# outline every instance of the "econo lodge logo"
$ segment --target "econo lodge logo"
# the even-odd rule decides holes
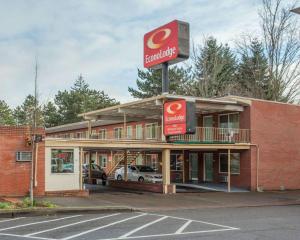
[[[178,24],[177,19],[167,24],[145,34],[144,37],[144,66],[148,68],[157,65],[161,64],[161,63],[170,61],[177,58],[178,52]]]
[[[174,102],[174,103],[169,104],[166,110],[169,114],[173,115],[177,113],[177,112],[181,110],[182,106],[182,104],[178,102]]]
[[[151,49],[157,49],[163,46],[168,38],[170,37],[171,33],[171,29],[167,28],[163,28],[165,29],[159,29],[154,32],[149,38],[147,42],[147,47]]]

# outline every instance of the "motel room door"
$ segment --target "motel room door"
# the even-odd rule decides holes
[[[189,180],[192,181],[198,181],[198,153],[190,153],[189,156]]]
[[[204,179],[202,179],[206,182],[212,182],[213,180],[213,153],[204,153]]]
[[[213,141],[213,116],[209,115],[210,116],[204,116],[203,119],[204,135],[204,141]]]

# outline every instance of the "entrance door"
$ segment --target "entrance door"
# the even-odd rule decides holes
[[[209,182],[213,181],[213,153],[204,153],[204,181]]]
[[[204,135],[204,141],[213,141],[213,116],[204,116],[203,119]]]
[[[190,153],[189,156],[189,180],[193,181],[197,181],[198,179],[198,153]]]

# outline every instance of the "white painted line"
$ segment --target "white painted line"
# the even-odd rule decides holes
[[[207,230],[191,232],[185,232],[177,234],[172,233],[164,234],[147,235],[143,236],[131,236],[124,238],[117,238],[101,239],[97,239],[100,240],[120,240],[133,239],[148,238],[159,237],[170,236],[187,235],[192,234],[207,233],[220,232],[224,231],[228,231],[239,230],[237,229],[217,229],[213,230]]]
[[[81,236],[98,230],[111,226],[124,222],[128,221],[132,219],[133,219],[147,215],[147,213],[145,213],[135,216],[131,217],[115,222],[102,226],[88,230],[74,235],[72,235],[68,237],[61,239],[59,240],[66,240],[78,237],[79,236]]]
[[[121,213],[114,213],[116,214],[107,215],[95,218],[85,220],[69,224],[64,225],[57,227],[49,229],[43,230],[38,232],[34,232],[23,236],[27,237],[31,236],[36,235],[47,232],[52,231],[63,228],[76,225],[88,222],[97,220],[106,218],[118,215]]]
[[[1,220],[0,223],[5,222],[13,221],[16,220],[20,219],[24,219],[26,217],[19,217],[17,218],[7,219],[5,220]]]
[[[22,239],[24,238],[33,239],[48,240],[58,240],[56,239],[49,238],[39,237],[28,237],[21,235],[12,234],[6,233],[0,233],[0,236],[7,236],[18,237]]]
[[[188,226],[192,221],[193,220],[189,220],[185,222],[175,233],[175,234],[179,234],[183,232]]]
[[[163,216],[165,217],[162,217],[158,219],[146,224],[135,229],[119,237],[120,239],[125,238],[145,228],[149,226],[159,222],[169,217],[167,216]]]
[[[237,230],[239,230],[239,228],[227,226],[225,225],[217,224],[209,222],[202,221],[198,220],[192,220],[192,221],[205,224],[216,226],[228,229]],[[180,218],[182,217],[169,216],[170,218],[182,220],[188,221],[192,219]],[[156,214],[150,214],[150,212],[148,215],[160,216],[164,216],[166,215]]]
[[[22,227],[33,225],[45,223],[58,221],[61,220],[72,218],[82,216],[80,215],[74,215],[72,216],[64,217],[56,219],[49,220],[39,221],[41,222],[36,222],[25,224],[9,227],[0,229],[0,231],[4,231],[6,230],[13,229],[17,228]]]

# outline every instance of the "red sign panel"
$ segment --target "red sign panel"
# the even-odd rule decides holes
[[[186,132],[186,101],[184,100],[177,100],[179,101],[166,102],[164,105],[164,133],[166,136],[171,135],[185,134]]]
[[[145,34],[144,37],[144,67],[148,68],[177,58],[179,50],[178,45],[178,22],[179,21],[175,20],[171,22],[152,31]]]

